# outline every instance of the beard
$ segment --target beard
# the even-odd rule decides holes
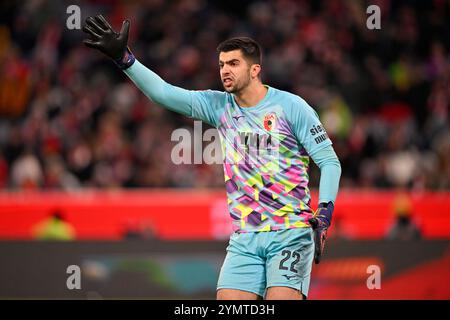
[[[251,80],[249,72],[244,78],[244,76],[238,80],[235,80],[235,83],[230,87],[225,87],[224,85],[224,89],[226,92],[235,94],[238,93],[243,90],[249,85]]]

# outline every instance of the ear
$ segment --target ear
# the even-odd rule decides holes
[[[252,79],[257,78],[259,75],[261,71],[261,65],[257,64],[253,64],[251,67],[251,75]]]

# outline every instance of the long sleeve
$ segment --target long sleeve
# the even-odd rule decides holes
[[[313,160],[318,166],[321,172],[319,188],[319,203],[326,203],[330,201],[334,203],[336,199],[339,187],[339,183],[341,174],[341,166],[336,154],[333,149],[331,145],[325,147],[310,155]]]
[[[220,113],[222,102],[225,97],[223,92],[209,90],[199,91],[187,90],[170,84],[165,81],[155,73],[136,60],[133,65],[124,71],[125,73],[148,98],[158,104],[170,110],[187,116],[193,118],[205,121],[216,127],[218,117]]]

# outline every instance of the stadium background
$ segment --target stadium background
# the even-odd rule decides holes
[[[342,164],[341,188],[324,261],[313,269],[310,298],[317,299],[450,299],[450,136],[448,113],[450,94],[450,2],[442,0],[424,1],[237,1],[229,2],[193,0],[166,1],[38,1],[2,1],[0,3],[0,297],[5,298],[213,298],[217,273],[225,254],[226,238],[230,232],[221,165],[174,165],[170,158],[175,143],[169,137],[177,127],[193,131],[193,121],[153,105],[108,59],[82,46],[82,30],[69,30],[66,25],[68,5],[78,4],[82,18],[102,12],[117,29],[125,18],[132,19],[129,43],[137,58],[169,82],[190,89],[221,89],[215,48],[220,41],[235,35],[250,35],[263,44],[263,79],[266,84],[301,95],[318,111]],[[56,212],[69,227],[63,230],[68,241],[51,241],[37,230]],[[72,263],[82,266],[82,290],[66,289],[66,267]],[[383,274],[380,291],[366,288],[367,266],[379,265]],[[366,8],[373,3],[381,8],[381,30],[368,30]],[[410,214],[416,233],[393,228],[395,222]],[[311,185],[318,186],[319,170],[313,166],[310,171]]]

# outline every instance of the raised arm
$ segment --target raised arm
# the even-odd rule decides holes
[[[157,103],[170,110],[187,116],[205,121],[212,125],[216,124],[217,117],[220,107],[220,100],[223,94],[219,92],[210,90],[204,91],[193,91],[174,86],[166,82],[158,75],[137,61],[127,44],[130,25],[130,20],[124,21],[120,33],[115,32],[111,26],[101,14],[96,16],[87,18],[83,29],[91,38],[84,40],[85,45],[98,50],[113,60],[116,65],[125,73],[148,98]]]
[[[191,91],[178,87],[172,85],[166,82],[155,73],[143,65],[139,61],[135,61],[132,66],[124,70],[125,73],[148,98],[170,110],[193,118],[193,99]]]

